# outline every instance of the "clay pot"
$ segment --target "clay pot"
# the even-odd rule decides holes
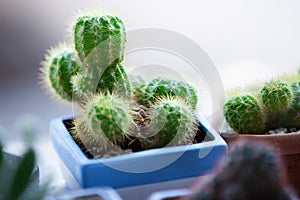
[[[300,197],[300,133],[277,134],[271,135],[264,135],[242,134],[237,134],[221,133],[221,135],[228,144],[229,152],[234,142],[241,140],[245,140],[262,142],[270,145],[274,147],[278,153],[282,160],[286,170],[288,182],[292,185]]]

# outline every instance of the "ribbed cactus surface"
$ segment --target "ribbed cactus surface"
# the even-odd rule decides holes
[[[150,104],[154,102],[159,98],[164,97],[176,97],[181,98],[185,101],[189,103],[193,108],[195,108],[198,100],[197,93],[196,89],[192,86],[189,84],[185,82],[173,80],[162,78],[155,78],[148,84],[145,90],[146,93],[148,94],[149,100],[148,100]]]
[[[75,47],[81,60],[85,63],[86,68],[85,69],[86,73],[95,73],[102,70],[103,68],[105,69],[112,64],[118,63],[122,61],[124,56],[124,51],[126,40],[126,35],[124,23],[118,17],[109,15],[104,15],[95,17],[91,16],[87,16],[79,17],[74,28],[74,35]]]
[[[51,49],[46,56],[46,60],[42,62],[42,78],[45,85],[48,89],[52,89],[57,95],[66,100],[71,101],[73,97],[73,92],[72,88],[71,77],[81,71],[82,64],[79,59],[75,50],[63,45]]]
[[[151,120],[150,127],[150,136],[145,139],[144,144],[146,148],[162,147],[167,145],[170,143],[173,145],[180,145],[187,144],[192,142],[195,136],[196,124],[196,120],[194,115],[193,110],[187,103],[180,99],[172,98],[162,98],[155,104],[151,107],[150,116]]]
[[[88,130],[91,130],[94,136],[94,140],[104,141],[108,140],[116,144],[123,141],[131,125],[132,121],[131,117],[129,113],[129,108],[123,100],[111,95],[98,94],[87,104],[84,115],[85,124],[88,128]]]
[[[233,97],[226,102],[223,108],[224,113],[226,121],[227,121],[231,128],[232,128],[239,133],[262,133],[265,129],[265,117],[262,109],[258,102],[253,96],[249,95],[241,95],[243,96],[239,96]]]
[[[263,103],[266,107],[268,109],[272,111],[281,111],[289,108],[291,105],[293,101],[293,93],[288,83],[282,80],[271,80],[273,81],[266,82],[262,89],[261,90],[261,95]]]

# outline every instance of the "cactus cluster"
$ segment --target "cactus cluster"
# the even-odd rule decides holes
[[[193,143],[197,130],[197,125],[194,113],[198,100],[196,89],[188,83],[159,77],[155,78],[149,82],[144,81],[142,77],[133,79],[129,78],[123,64],[126,35],[125,26],[122,20],[116,16],[96,14],[98,15],[83,15],[77,18],[72,28],[73,44],[60,46],[49,51],[42,63],[42,79],[51,92],[65,100],[78,103],[82,109],[83,113],[74,120],[74,127],[72,135],[75,140],[105,149],[112,147],[113,145],[122,147],[124,150],[128,147],[123,143],[137,141],[143,149],[156,148],[168,145],[181,145]]]
[[[241,133],[264,134],[268,130],[274,129],[282,127],[286,128],[293,127],[299,127],[300,123],[299,113],[300,109],[300,100],[299,102],[300,94],[300,82],[289,82],[282,80],[273,80],[265,82],[265,83],[257,94],[249,94],[231,97],[226,103],[223,108],[225,118],[230,127],[236,132]]]

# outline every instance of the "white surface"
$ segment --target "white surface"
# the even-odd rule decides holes
[[[191,193],[191,191],[187,189],[172,189],[174,190],[162,191],[156,192],[151,195],[148,200],[160,200],[164,198],[169,198],[182,197],[188,195],[192,194]]]
[[[146,200],[150,197],[152,193],[159,191],[169,190],[174,189],[186,189],[197,179],[195,178],[185,178],[187,179],[182,179],[165,182],[163,182],[151,184],[139,186],[126,188],[122,189],[118,189],[117,191],[124,200]]]

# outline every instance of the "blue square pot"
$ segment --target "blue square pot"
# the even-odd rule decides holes
[[[81,150],[79,146],[75,143],[64,122],[74,118],[69,116],[53,120],[50,124],[50,132],[54,146],[64,165],[67,170],[65,174],[71,174],[70,179],[66,180],[69,185],[74,185],[74,181],[82,188],[86,188],[104,186],[109,186],[115,188],[119,188],[146,184],[165,181],[204,175],[210,172],[218,163],[220,159],[227,155],[227,145],[217,132],[210,126],[204,118],[198,117],[199,122],[206,133],[205,139],[202,143],[180,146],[159,148],[122,155],[109,158],[93,159],[87,158]]]

